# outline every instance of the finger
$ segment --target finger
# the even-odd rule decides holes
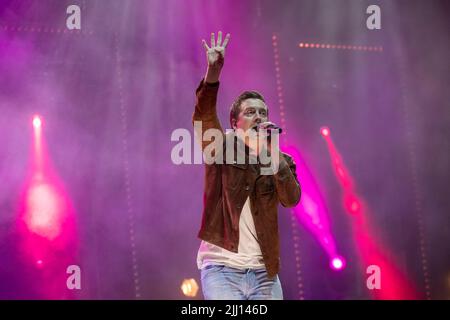
[[[226,48],[226,47],[228,43],[230,38],[230,34],[228,33],[225,38],[223,42],[222,47]]]
[[[215,34],[213,33],[211,33],[211,48],[215,47],[216,46],[215,41]]]
[[[206,51],[208,51],[210,49],[207,44],[205,40],[203,39],[202,38],[202,43]]]
[[[221,46],[222,40],[222,33],[220,30],[218,33],[218,37],[217,41],[216,45],[217,43],[217,46]]]

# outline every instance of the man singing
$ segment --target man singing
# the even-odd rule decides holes
[[[230,110],[230,122],[233,132],[224,134],[216,111],[216,104],[221,70],[224,64],[225,50],[230,38],[228,33],[222,43],[222,34],[219,30],[216,43],[215,34],[211,34],[210,46],[203,40],[208,64],[206,74],[196,91],[196,101],[193,122],[201,122],[200,138],[209,129],[215,130],[223,136],[223,140],[202,141],[202,149],[205,153],[211,143],[217,146],[212,155],[222,160],[205,164],[204,206],[201,226],[198,236],[202,241],[198,252],[197,263],[201,273],[201,283],[205,299],[249,300],[276,299],[283,299],[282,287],[278,275],[280,265],[279,257],[278,206],[279,202],[285,207],[292,207],[300,203],[301,191],[293,159],[288,155],[272,148],[274,136],[266,133],[268,129],[272,132],[281,130],[273,123],[268,121],[268,108],[262,95],[255,91],[246,91],[237,97]],[[264,154],[269,156],[270,163],[262,161]],[[232,134],[235,132],[254,133],[250,134]],[[265,138],[268,143],[261,143],[261,138]],[[230,141],[229,136],[234,136]]]

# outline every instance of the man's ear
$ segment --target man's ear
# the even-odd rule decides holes
[[[236,119],[232,119],[232,128],[235,129],[236,129]]]

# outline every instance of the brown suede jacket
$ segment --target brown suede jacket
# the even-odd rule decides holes
[[[260,175],[261,164],[250,164],[248,160],[248,148],[245,148],[245,165],[235,161],[223,164],[205,164],[204,201],[204,205],[201,228],[198,234],[199,238],[233,252],[238,252],[239,236],[239,221],[241,212],[247,197],[250,197],[250,206],[261,250],[268,275],[271,278],[278,274],[280,266],[279,255],[278,206],[279,201],[284,207],[293,207],[299,203],[301,195],[301,190],[296,173],[296,167],[292,157],[280,151],[278,172],[273,175]],[[223,132],[216,110],[216,105],[219,83],[209,84],[202,80],[196,91],[196,103],[192,121],[202,121],[202,136],[205,131],[211,128],[217,129]],[[212,142],[208,141],[202,143],[202,150]]]

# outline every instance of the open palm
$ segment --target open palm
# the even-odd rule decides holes
[[[208,66],[215,68],[221,69],[224,63],[225,50],[230,38],[230,34],[227,34],[222,44],[222,32],[220,31],[218,32],[217,43],[215,40],[215,35],[213,32],[211,35],[211,41],[210,48],[207,44],[205,40],[201,40],[206,51],[208,63]]]

